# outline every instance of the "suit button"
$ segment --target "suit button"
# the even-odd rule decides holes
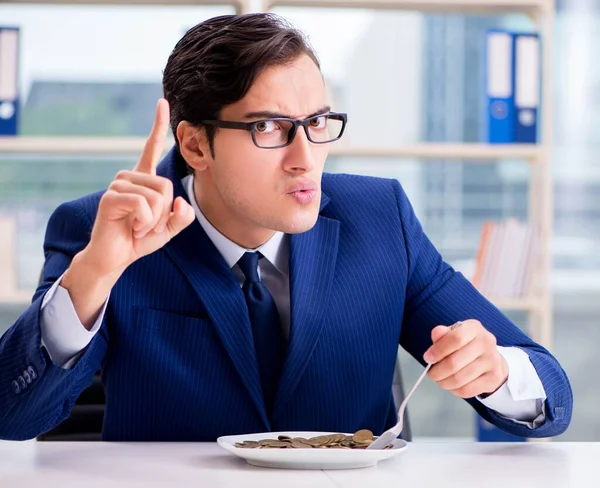
[[[21,389],[25,389],[27,386],[27,384],[23,376],[19,376],[17,379],[21,388]]]
[[[21,389],[18,382],[16,380],[12,382],[13,392],[14,390],[15,394],[19,394],[21,391]]]
[[[32,380],[34,380],[37,378],[37,374],[35,369],[31,366],[28,366],[27,368],[27,372],[28,372]]]
[[[27,371],[24,371],[22,374],[22,375],[25,380],[27,384],[31,384],[32,382],[32,381],[31,377]]]

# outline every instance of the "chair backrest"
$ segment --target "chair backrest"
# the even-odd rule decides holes
[[[42,441],[100,441],[104,416],[105,402],[105,392],[98,372],[94,377],[94,382],[79,395],[68,418],[49,431],[38,436],[37,440]]]
[[[405,396],[405,392],[404,387],[401,369],[400,358],[400,348],[398,352],[395,369],[393,384],[393,395],[397,407],[399,407]],[[412,441],[412,434],[408,412],[408,408],[406,408],[404,414],[404,421],[402,433],[402,438],[407,441]]]

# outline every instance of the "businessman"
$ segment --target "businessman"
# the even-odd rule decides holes
[[[546,437],[562,434],[570,423],[573,402],[569,380],[555,357],[530,339],[445,262],[424,233],[400,184],[396,180],[322,173],[330,144],[343,136],[348,117],[329,106],[318,60],[302,34],[272,14],[215,17],[194,27],[178,42],[167,62],[163,78],[164,98],[158,101],[154,125],[135,169],[120,171],[105,191],[62,204],[50,217],[44,244],[45,258],[42,281],[26,311],[0,340],[0,439],[30,439],[51,429],[67,417],[76,399],[100,369],[107,396],[102,439],[113,441],[211,441],[226,434],[292,430],[352,432],[366,427],[377,435],[397,422],[391,384],[399,344],[424,365],[433,362],[429,375],[440,387],[469,402],[480,415],[503,430],[519,436]],[[177,143],[161,161],[169,124]],[[449,332],[458,320],[464,324]]]

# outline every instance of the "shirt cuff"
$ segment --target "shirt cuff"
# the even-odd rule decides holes
[[[68,291],[60,285],[64,273],[46,293],[42,302],[40,324],[42,339],[42,344],[46,349],[52,361],[56,364],[68,369],[74,365],[82,352],[86,348],[100,328],[105,314],[108,298],[105,302],[93,326],[89,331],[81,324],[74,307]]]
[[[533,429],[542,424],[545,418],[545,403],[546,395],[541,381],[525,350],[515,347],[507,347],[497,346],[498,351],[506,360],[509,372],[507,381],[495,392],[485,398],[476,397],[481,403],[504,417]]]

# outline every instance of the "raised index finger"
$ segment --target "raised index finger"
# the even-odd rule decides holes
[[[156,175],[156,167],[164,150],[164,145],[169,125],[169,108],[168,103],[164,98],[160,98],[157,104],[155,119],[149,136],[146,142],[141,156],[134,170],[140,172]]]

